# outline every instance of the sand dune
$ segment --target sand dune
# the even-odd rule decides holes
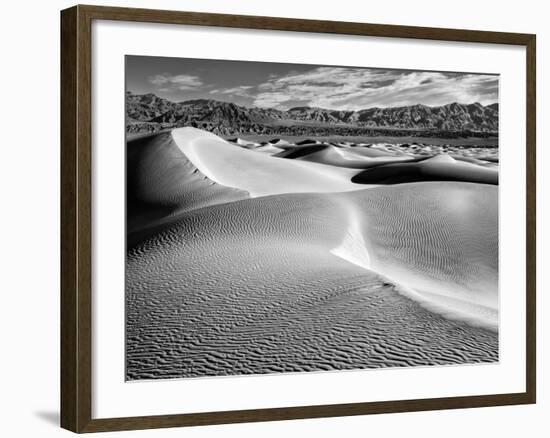
[[[393,184],[420,181],[461,181],[496,185],[498,182],[498,169],[481,166],[463,161],[458,161],[447,155],[438,155],[424,160],[410,163],[402,163],[388,164],[365,170],[352,178],[355,183],[378,184]]]
[[[401,291],[451,317],[462,318],[476,324],[496,330],[498,326],[498,190],[494,185],[441,182],[436,185],[429,183],[418,183],[372,189],[353,197],[355,201],[350,217],[358,216],[363,218],[364,226],[362,236],[369,254],[369,268],[385,276],[395,284],[402,286]]]
[[[363,185],[351,183],[351,177],[358,172],[353,169],[338,168],[317,163],[312,163],[275,157],[241,148],[223,140],[216,135],[193,128],[181,128],[172,130],[172,136],[179,148],[201,172],[210,179],[223,185],[247,191],[252,196],[261,196],[286,193],[321,192],[340,192],[364,189]],[[279,141],[273,144],[278,145],[283,141]]]
[[[260,152],[264,153],[268,155],[274,155],[282,152],[285,150],[275,146],[269,142],[255,142],[247,140],[240,138],[233,138],[225,140],[231,143],[235,144],[243,148],[253,150],[256,152]]]
[[[239,138],[237,138],[236,143],[237,144],[243,147],[252,148],[252,149],[258,147],[259,145],[259,143],[249,141]]]
[[[284,150],[270,144],[265,144],[267,145],[262,145],[255,148],[253,152],[258,152],[267,154],[268,155],[275,155],[282,152]]]
[[[495,167],[495,165],[498,165],[498,160],[497,160],[496,164],[494,160],[489,160],[482,158],[476,158],[464,156],[452,155],[450,156],[456,160],[474,164],[485,167]]]
[[[272,139],[268,141],[269,144],[276,145],[274,146],[281,147],[292,146],[290,142],[286,140],[277,138],[278,139]]]
[[[291,147],[293,148],[287,148],[277,155],[277,157],[282,158],[296,159],[316,152],[325,150],[328,146],[325,144],[318,142],[314,144],[309,143],[301,146]]]
[[[371,150],[366,150],[370,152],[378,152],[379,154],[374,153],[371,155],[367,153],[361,153],[359,149],[338,148],[334,146],[312,146],[308,154],[301,151],[295,151],[303,153],[288,154],[285,158],[296,158],[301,160],[326,164],[334,166],[359,169],[365,169],[391,163],[400,162],[406,162],[415,159],[411,156],[403,155],[399,156],[388,154],[381,151]]]
[[[127,253],[128,336],[127,341],[128,378],[133,379],[375,367],[484,362],[498,358],[498,336],[494,332],[462,322],[463,318],[490,326],[494,323],[496,299],[496,233],[492,228],[497,215],[490,197],[493,186],[457,183],[423,184],[377,188],[340,194],[291,194],[263,197],[213,206],[186,213],[177,224]],[[397,277],[412,287],[422,288],[417,297],[391,285]],[[445,317],[435,311],[443,302],[446,307]]]
[[[314,139],[306,139],[295,142],[297,143],[295,144],[299,146],[306,145],[312,145],[320,143],[318,140]]]
[[[453,181],[476,182],[490,184],[498,184],[498,170],[493,163],[474,158],[461,156],[451,156],[444,154],[432,156],[414,156],[410,154],[398,153],[381,146],[376,148],[338,147],[321,143],[316,143],[287,149],[276,155],[277,157],[319,163],[333,166],[367,170],[351,178],[354,183],[377,184],[391,184],[424,181]]]
[[[127,143],[127,243],[130,247],[140,240],[161,229],[172,221],[181,213],[211,205],[247,198],[247,192],[220,185],[204,176],[187,158],[179,149],[169,133],[142,136]]]
[[[391,158],[389,157],[402,158],[413,157],[413,155],[411,154],[404,153],[400,151],[394,151],[385,149],[375,148],[370,146],[366,146],[356,147],[358,146],[350,147],[352,146],[346,148],[347,151],[351,152],[355,155],[364,156],[370,158]]]
[[[277,157],[229,143],[214,135],[189,127],[128,142],[128,231],[140,236],[129,248],[126,260],[126,355],[128,380],[163,378],[464,363],[494,362],[498,357],[498,189],[495,185],[466,182],[420,182],[377,187],[351,183],[356,170],[302,159],[317,153],[342,160],[374,160],[392,155],[383,148],[377,157],[347,153],[353,148],[305,144],[301,148],[321,147],[294,159]],[[361,172],[358,177],[383,169],[378,178],[396,178],[398,166],[410,166],[407,177],[451,172],[452,177],[487,178],[489,168],[439,155],[419,162],[386,164]]]

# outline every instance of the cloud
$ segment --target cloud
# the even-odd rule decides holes
[[[301,101],[313,106],[335,109],[352,110],[372,107],[405,106],[419,103],[433,106],[442,105],[453,102],[470,103],[478,101],[482,103],[491,103],[498,100],[498,77],[489,75],[372,69],[330,67],[319,67],[303,73],[292,72],[281,76],[270,76],[267,81],[258,86],[258,92],[254,100],[254,105],[265,107],[277,107],[285,110],[292,102]]]
[[[194,91],[211,96],[216,99],[234,101],[240,104],[283,109],[298,105],[304,105],[341,110],[355,110],[376,107],[391,107],[418,104],[437,106],[453,102],[468,103],[478,102],[485,104],[498,102],[498,76],[490,75],[442,72],[408,71],[345,67],[327,67],[312,68],[307,71],[290,71],[284,74],[270,74],[265,76],[265,81],[257,85],[226,86],[223,81],[214,89],[213,84],[206,84],[200,76],[191,74],[160,73],[148,77],[149,83],[153,85],[155,91],[173,97],[182,92]]]
[[[150,83],[160,88],[159,91],[163,91],[192,90],[202,87],[204,84],[202,80],[198,76],[183,74],[173,75],[169,73],[164,73],[151,76],[148,79]]]
[[[254,86],[248,85],[241,85],[243,86],[231,87],[233,88],[219,89],[215,89],[210,91],[210,94],[230,94],[236,96],[245,97],[249,97],[253,96],[250,91],[254,88]]]

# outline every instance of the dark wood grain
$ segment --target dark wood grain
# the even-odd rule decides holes
[[[74,7],[62,12],[61,17],[61,418],[62,427],[75,431],[82,431],[91,420],[91,333],[92,329],[91,318],[91,278],[92,272],[91,257],[92,253],[91,242],[91,94],[91,46],[90,41],[91,21],[83,14],[80,7]]]
[[[265,421],[447,409],[535,403],[536,399],[536,222],[536,124],[536,80],[535,76],[536,40],[534,35],[526,34],[418,27],[265,17],[89,6],[76,6],[61,12],[61,426],[75,432],[90,432]],[[112,20],[254,29],[276,30],[385,37],[516,45],[525,46],[527,57],[527,128],[527,170],[526,301],[527,307],[526,330],[526,391],[521,393],[327,405],[137,417],[92,419],[92,218],[91,75],[91,20]]]
[[[532,402],[526,393],[519,394],[505,394],[480,396],[440,398],[394,401],[341,404],[267,409],[232,411],[170,415],[116,418],[92,420],[81,432],[96,432],[159,428],[238,423],[247,422],[259,422],[345,416],[352,416],[372,414],[395,413],[418,411],[453,409],[528,404]]]
[[[60,396],[61,422],[62,427],[72,430],[79,430],[76,418],[76,407],[78,403],[78,390],[77,355],[78,349],[77,337],[78,332],[77,321],[77,271],[74,261],[77,257],[76,238],[77,234],[76,205],[77,194],[76,177],[76,144],[77,122],[76,99],[77,91],[76,82],[77,36],[76,27],[77,8],[72,8],[63,12],[61,19],[61,97],[60,101],[61,113],[61,198],[60,202],[61,210],[60,248],[61,264],[61,320],[60,329],[61,333],[60,354],[61,365],[60,372],[61,392]]]
[[[532,35],[528,34],[496,32],[409,26],[328,21],[242,15],[235,15],[143,9],[107,7],[95,6],[81,6],[83,11],[96,19],[162,23],[253,29],[342,34],[397,38],[406,38],[453,41],[491,43],[498,44],[527,45]]]

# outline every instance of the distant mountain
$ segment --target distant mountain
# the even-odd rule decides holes
[[[172,109],[177,107],[177,104],[166,99],[161,98],[152,93],[140,95],[136,95],[130,92],[126,92],[126,114],[128,119],[138,121],[149,121],[164,114]]]
[[[249,108],[231,103],[205,99],[198,99],[180,102],[173,102],[150,93],[139,95],[127,91],[126,98],[127,127],[129,131],[151,131],[170,127],[195,126],[221,134],[281,132],[283,126],[287,130],[328,129],[332,128],[342,131],[370,128],[375,129],[488,133],[496,133],[498,129],[498,104],[484,106],[479,103],[467,104],[453,103],[435,107],[419,105],[385,108],[371,108],[355,111],[343,111],[303,106],[283,111],[270,108]]]
[[[296,107],[292,108],[287,111],[289,118],[295,120],[304,120],[328,123],[353,123],[357,120],[353,120],[354,111],[344,111],[332,110],[320,108],[304,106],[305,107]]]
[[[432,107],[421,105],[387,108],[374,108],[356,111],[351,118],[358,123],[374,127],[388,127],[414,129],[433,129],[455,131],[469,130],[486,132],[487,131],[498,131],[498,107],[484,106],[479,103],[467,104],[452,103],[442,106]]]

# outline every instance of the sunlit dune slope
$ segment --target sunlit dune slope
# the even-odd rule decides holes
[[[210,179],[223,185],[247,191],[252,196],[261,196],[286,193],[315,192],[340,192],[364,189],[363,185],[351,183],[351,177],[356,174],[357,170],[295,160],[289,160],[271,156],[246,149],[230,143],[213,134],[193,128],[186,127],[173,130],[171,134],[179,148],[200,171]],[[277,146],[282,142],[276,142]]]
[[[380,187],[358,193],[354,198],[353,206],[355,214],[363,216],[363,239],[368,250],[371,269],[386,276],[403,287],[401,291],[448,316],[459,317],[496,330],[498,326],[498,188],[492,185],[451,182],[434,183],[414,183],[388,187]]]

